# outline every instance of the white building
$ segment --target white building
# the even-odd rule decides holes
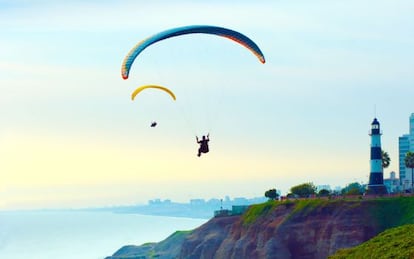
[[[414,113],[412,113],[409,119],[409,134],[405,134],[399,137],[399,177],[401,187],[402,186],[403,190],[410,189],[411,189],[412,181],[412,177],[411,170],[406,168],[404,160],[405,156],[408,151],[414,152]]]
[[[389,193],[396,193],[400,191],[400,182],[398,178],[396,178],[396,173],[393,171],[391,171],[390,174],[390,178],[386,179],[384,179],[384,185],[386,186],[388,194]]]

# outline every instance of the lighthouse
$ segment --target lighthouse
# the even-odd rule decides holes
[[[382,158],[381,139],[380,124],[376,117],[371,124],[370,137],[371,135],[370,166],[370,172],[369,183],[367,187],[367,194],[386,194],[387,192],[386,188],[383,182],[383,175]]]

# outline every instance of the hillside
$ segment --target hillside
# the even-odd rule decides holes
[[[161,258],[172,258],[171,255],[177,255],[180,251],[181,245],[185,238],[191,231],[177,231],[164,240],[158,243],[147,243],[140,246],[135,246],[131,245],[123,247],[119,250],[112,256],[107,258],[116,259],[137,259],[154,258],[152,257]]]
[[[240,216],[220,217],[214,218],[203,225],[192,231],[181,235],[182,239],[178,243],[168,238],[160,243],[167,243],[171,253],[165,253],[161,250],[154,250],[142,251],[142,246],[130,249],[127,255],[119,251],[110,259],[131,258],[151,258],[151,256],[159,256],[158,258],[312,258],[326,258],[340,249],[353,247],[370,239],[387,229],[406,224],[414,223],[414,197],[399,197],[397,198],[382,198],[366,200],[362,199],[340,199],[334,200],[318,199],[278,202],[269,202],[251,206],[246,213]],[[173,252],[170,247],[175,247]]]
[[[414,258],[414,225],[410,224],[390,229],[383,232],[377,236],[353,248],[341,249],[332,256],[328,259],[336,259],[359,258],[365,258],[388,259],[388,258],[401,259]]]

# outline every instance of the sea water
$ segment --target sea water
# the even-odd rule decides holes
[[[208,219],[198,219],[130,214],[122,214],[107,212],[49,211],[27,212],[0,212],[0,259],[48,259],[52,258],[67,259],[101,259],[111,255],[124,245],[140,245],[147,242],[157,242],[164,239],[177,230],[191,230],[205,223]]]

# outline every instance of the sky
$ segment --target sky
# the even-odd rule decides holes
[[[398,137],[408,132],[408,118],[414,111],[414,51],[414,2],[407,0],[331,1],[327,0],[229,1],[104,1],[0,0],[0,209],[71,208],[141,204],[155,198],[184,202],[194,198],[261,197],[267,189],[275,188],[286,194],[292,186],[307,182],[319,185],[343,186],[354,181],[366,183],[369,175],[370,125],[375,116],[381,124],[383,149],[389,153],[392,165],[383,172],[386,178],[391,170],[398,172]],[[123,80],[120,73],[122,61],[131,48],[141,40],[166,29],[193,24],[215,25],[239,31],[255,41],[265,55],[266,63],[262,65],[250,51],[230,40],[211,35],[193,34],[162,41],[146,49],[134,62],[128,80]],[[165,93],[147,90],[131,102],[130,95],[135,88],[146,84],[157,84],[170,88],[178,98],[175,102]],[[197,157],[196,135],[200,136],[210,132],[210,153]],[[148,127],[152,121],[157,121],[157,128]]]

